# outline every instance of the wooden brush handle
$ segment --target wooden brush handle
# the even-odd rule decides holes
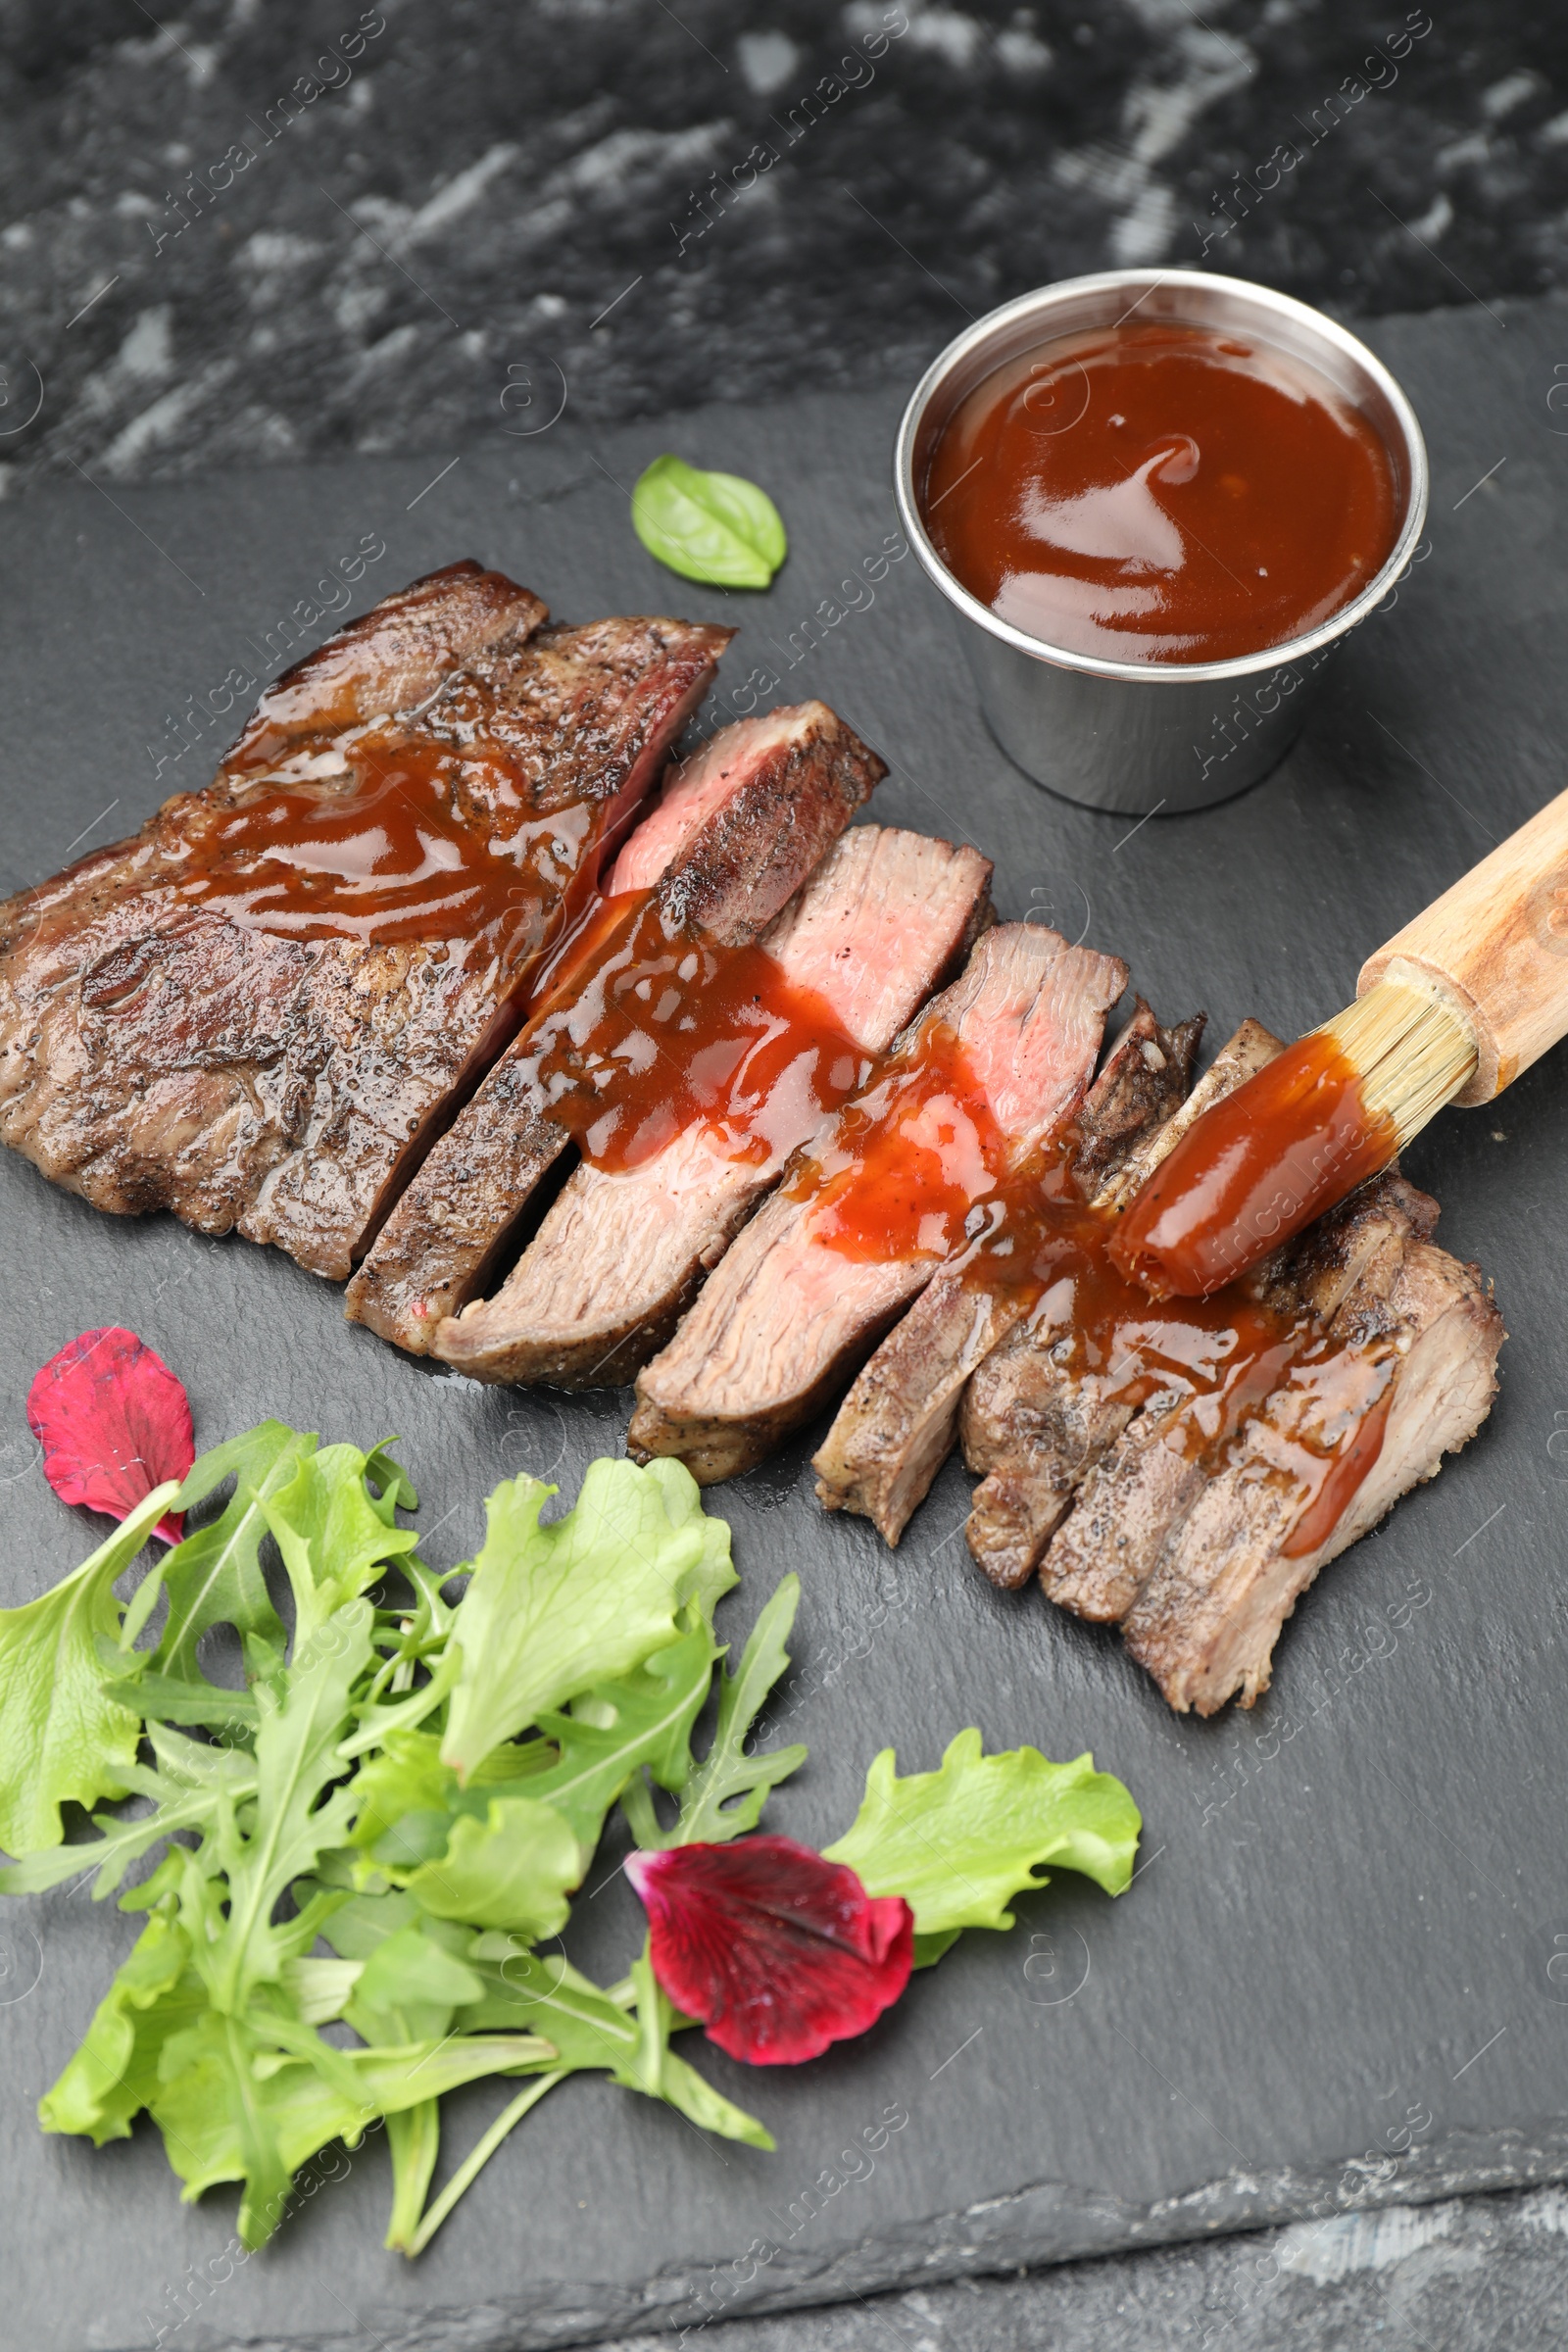
[[[1382,979],[1417,975],[1446,995],[1473,1032],[1478,1052],[1478,1069],[1457,1102],[1467,1105],[1489,1102],[1568,1031],[1568,793],[1564,791],[1367,959],[1358,978],[1358,997]]]

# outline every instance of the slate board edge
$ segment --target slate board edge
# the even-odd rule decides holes
[[[1568,2116],[1554,2116],[1525,2129],[1449,2132],[1410,2153],[1393,2179],[1345,2194],[1346,2174],[1368,2160],[1351,2156],[1318,2168],[1280,2167],[1230,2173],[1173,2197],[1139,2206],[1112,2195],[1046,2181],[871,2238],[843,2242],[809,2258],[781,2251],[753,2281],[721,2294],[714,2282],[744,2253],[661,2271],[640,2286],[542,2279],[526,2296],[460,2310],[373,2309],[351,2333],[289,2338],[290,2352],[361,2352],[368,2329],[384,2352],[546,2352],[633,2333],[679,2333],[683,2341],[721,2321],[797,2310],[980,2276],[1163,2247],[1218,2235],[1416,2205],[1491,2191],[1539,2187],[1568,2180]],[[255,2335],[203,2337],[204,2352],[263,2352]],[[144,2352],[129,2342],[116,2352]]]

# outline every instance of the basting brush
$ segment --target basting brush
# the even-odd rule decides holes
[[[1243,1273],[1391,1161],[1446,1103],[1488,1103],[1568,1031],[1568,797],[1565,791],[1370,956],[1361,969],[1356,1002],[1301,1039],[1193,1123],[1135,1200],[1108,1247],[1119,1268],[1154,1296],[1205,1296]]]

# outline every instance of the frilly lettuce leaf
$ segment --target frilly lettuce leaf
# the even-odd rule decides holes
[[[141,1733],[140,1717],[110,1694],[109,1684],[122,1670],[114,1648],[121,1631],[121,1612],[112,1586],[146,1543],[159,1520],[175,1503],[180,1488],[172,1480],[156,1489],[77,1570],[32,1602],[0,1611],[0,1848],[17,1857],[59,1845],[64,1835],[59,1806],[69,1798],[88,1807],[102,1797],[123,1795]]]
[[[704,1514],[695,1481],[680,1465],[665,1460],[645,1471],[626,1461],[600,1460],[588,1469],[575,1507],[548,1525],[539,1524],[539,1511],[554,1490],[527,1476],[502,1484],[488,1499],[486,1539],[447,1639],[461,1654],[461,1670],[451,1695],[441,1757],[466,1783],[492,1749],[582,1691],[628,1673],[677,1639],[681,1610],[693,1602],[704,1615],[736,1579],[728,1558],[728,1528]]]
[[[1112,1894],[1123,1891],[1130,1880],[1142,1817],[1125,1787],[1111,1775],[1096,1772],[1090,1754],[1056,1765],[1030,1746],[984,1756],[980,1732],[970,1727],[951,1741],[938,1771],[899,1778],[894,1749],[883,1750],[871,1763],[861,1808],[848,1833],[824,1851],[826,1858],[852,1867],[872,1895],[903,1894],[912,1908],[917,1938],[954,1935],[968,1926],[1004,1930],[1014,1924],[1005,1904],[1020,1890],[1046,1884],[1041,1867],[1049,1862],[1084,1873]]]

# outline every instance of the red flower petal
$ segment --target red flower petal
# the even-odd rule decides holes
[[[28,1391],[27,1423],[42,1446],[45,1476],[58,1496],[123,1520],[160,1483],[186,1475],[194,1460],[192,1417],[185,1390],[161,1357],[129,1330],[114,1327],[83,1332],[41,1368]],[[168,1514],[153,1532],[169,1544],[181,1541],[180,1515]]]
[[[735,2059],[761,2064],[797,2063],[819,2055],[832,2041],[859,2034],[903,1992],[912,1966],[913,1914],[903,1897],[869,1898],[856,1873],[786,1838],[760,1835],[726,1844],[700,1844],[632,1854],[625,1868],[649,1914],[652,1963],[657,1981],[680,2010],[706,2024],[709,2037]]]

